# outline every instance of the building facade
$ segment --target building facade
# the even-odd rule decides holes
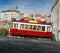
[[[27,19],[32,19],[36,20],[41,18],[41,14],[34,12],[35,13],[28,14],[24,14],[24,17],[27,17]]]
[[[24,17],[26,19],[31,19],[38,20],[47,21],[48,15],[42,15],[38,13],[34,12],[35,13],[28,14],[24,14],[23,18]]]
[[[11,26],[9,26],[11,21],[14,19],[19,20],[23,17],[23,14],[19,12],[19,11],[15,9],[10,9],[12,10],[6,10],[1,12],[0,15],[0,26],[3,26],[4,24],[4,28],[9,28]]]
[[[0,20],[10,20],[10,22],[12,18],[16,19],[17,20],[21,19],[23,16],[23,14],[18,11],[14,9],[12,10],[6,10],[1,12],[0,15]]]
[[[51,17],[53,30],[52,29],[53,35],[54,35],[56,40],[59,41],[60,41],[60,0],[54,0],[56,1],[51,10]]]

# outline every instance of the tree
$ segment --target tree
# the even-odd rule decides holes
[[[6,36],[7,34],[8,36],[8,30],[5,28],[0,28],[0,35]]]

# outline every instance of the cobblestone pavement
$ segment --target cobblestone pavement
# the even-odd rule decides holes
[[[60,53],[60,42],[53,41],[45,39],[41,39],[27,38],[19,38],[5,37],[0,37],[0,53]]]

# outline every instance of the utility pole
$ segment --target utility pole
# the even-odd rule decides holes
[[[2,27],[2,34],[4,37],[4,14],[3,16]]]

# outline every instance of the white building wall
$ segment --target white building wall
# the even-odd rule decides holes
[[[59,25],[60,22],[59,11],[60,8],[59,7],[60,3],[58,2],[56,3],[55,4],[51,12],[52,23],[53,27],[53,31],[52,31],[55,36],[55,38],[58,42],[59,38],[59,35],[60,37],[58,30],[60,27],[59,28],[60,23]],[[59,0],[57,0],[57,1],[58,1]]]
[[[15,18],[17,20],[21,19],[23,16],[21,13],[13,12],[2,12],[0,13],[1,17],[0,15],[1,20],[10,20],[11,22],[11,18]]]
[[[10,25],[11,24],[9,24],[12,18],[16,18],[14,19],[19,20],[23,17],[23,14],[18,12],[1,12],[0,15],[0,22],[1,20],[0,26],[2,26],[3,24],[5,29],[6,28],[9,29]],[[4,21],[7,20],[7,24],[6,22],[3,22]],[[2,22],[2,25],[1,24]],[[4,25],[4,24],[5,24],[6,25]]]
[[[60,0],[59,1],[59,30],[60,28]]]

